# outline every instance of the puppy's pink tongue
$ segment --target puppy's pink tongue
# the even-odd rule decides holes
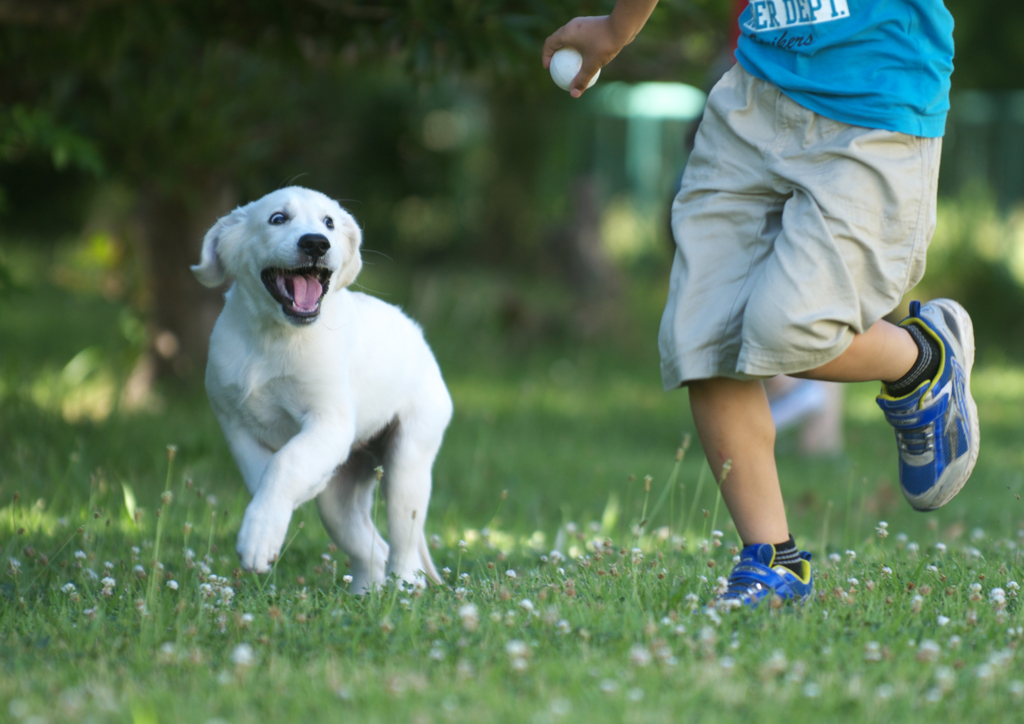
[[[316,278],[311,276],[296,275],[292,280],[294,291],[293,297],[296,307],[305,311],[309,311],[314,310],[322,292],[322,286]]]

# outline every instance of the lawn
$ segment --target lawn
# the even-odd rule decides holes
[[[580,334],[573,301],[549,282],[472,271],[408,271],[386,262],[368,269],[361,282],[422,320],[449,384],[457,410],[437,465],[427,530],[449,585],[412,592],[392,585],[361,598],[347,592],[345,557],[332,548],[311,505],[296,511],[285,553],[269,577],[241,573],[233,550],[247,495],[199,386],[169,382],[137,409],[124,410],[117,397],[137,351],[139,323],[123,305],[36,281],[0,304],[0,718],[14,722],[256,722],[317,721],[400,722],[953,721],[1013,718],[1024,697],[1024,663],[1016,654],[1024,633],[1017,596],[1024,515],[1024,368],[982,361],[973,382],[982,417],[983,449],[976,472],[965,490],[945,509],[926,516],[911,511],[897,489],[892,435],[874,405],[875,385],[850,385],[846,397],[846,454],[834,459],[802,459],[791,436],[779,440],[780,468],[796,541],[815,555],[816,595],[808,604],[719,613],[706,608],[739,543],[693,435],[685,393],[660,391],[655,340],[665,274],[632,277],[599,334]],[[41,279],[39,254],[9,251],[16,278]]]

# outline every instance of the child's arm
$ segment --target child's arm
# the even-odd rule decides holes
[[[571,46],[581,53],[583,61],[581,69],[571,84],[570,93],[575,98],[581,95],[594,75],[617,55],[623,47],[632,41],[646,22],[658,0],[618,0],[611,14],[607,16],[577,17],[548,37],[544,44],[542,57],[544,67],[548,69],[551,57],[560,47]]]

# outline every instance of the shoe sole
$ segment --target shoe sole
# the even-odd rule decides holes
[[[904,489],[904,495],[914,509],[924,512],[935,510],[943,506],[959,493],[969,478],[976,464],[980,450],[980,429],[976,404],[970,391],[970,380],[975,354],[975,344],[972,321],[964,308],[953,300],[937,299],[932,304],[943,303],[956,315],[958,328],[963,331],[964,339],[959,340],[963,349],[965,382],[964,387],[969,413],[970,443],[967,454],[948,468],[930,490],[918,496],[909,495]]]

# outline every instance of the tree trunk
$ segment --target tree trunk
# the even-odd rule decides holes
[[[223,305],[223,290],[211,290],[199,285],[189,267],[198,263],[203,235],[218,217],[230,211],[235,203],[230,187],[222,185],[213,193],[202,195],[194,202],[183,194],[168,193],[162,190],[148,189],[142,196],[140,206],[144,268],[148,295],[148,336],[152,368],[157,377],[171,375],[181,378],[190,378],[202,373],[205,367],[210,333]]]

